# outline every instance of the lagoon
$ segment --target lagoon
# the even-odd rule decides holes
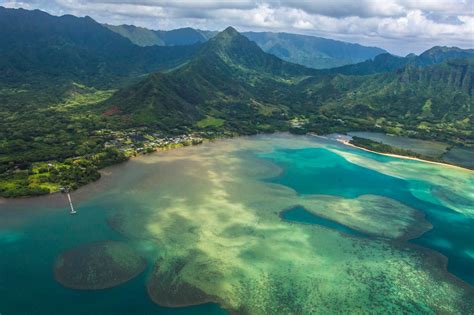
[[[245,313],[346,313],[367,310],[390,311],[465,313],[474,307],[474,280],[470,272],[474,267],[474,172],[415,161],[397,159],[355,149],[331,140],[313,137],[276,134],[226,140],[146,156],[104,170],[102,179],[73,193],[77,216],[69,216],[65,197],[59,194],[40,198],[0,201],[0,312],[7,314],[127,314],[133,312],[148,314],[221,314],[234,311]],[[148,261],[148,268],[134,279],[109,289],[88,291],[65,288],[55,281],[53,269],[59,255],[78,246],[105,240],[121,242],[132,248]],[[280,220],[281,210],[303,207],[315,217],[324,218],[332,223],[298,224]],[[357,231],[367,236],[352,235],[346,231]]]

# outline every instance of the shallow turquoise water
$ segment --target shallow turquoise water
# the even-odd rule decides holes
[[[354,198],[364,194],[371,194],[382,195],[391,197],[402,193],[406,196],[406,191],[407,183],[404,181],[348,162],[342,157],[332,152],[322,148],[310,148],[298,150],[280,150],[268,155],[263,155],[284,169],[280,176],[269,180],[269,181],[290,187],[302,195],[315,194],[335,195],[350,198]]]
[[[346,226],[332,220],[327,219],[313,214],[300,206],[295,207],[282,211],[280,215],[282,219],[291,222],[305,224],[315,224],[329,228],[334,229],[342,233],[355,236],[362,237],[366,236],[365,234]]]
[[[423,201],[415,197],[409,190],[409,186],[418,184],[429,185],[428,183],[403,180],[374,171],[351,163],[335,153],[323,148],[306,148],[308,149],[290,150],[285,149],[266,154],[261,154],[260,157],[267,159],[284,169],[280,175],[266,180],[290,187],[301,195],[318,194],[334,195],[349,198],[353,198],[366,194],[371,194],[385,196],[396,200],[425,213],[427,220],[433,225],[433,229],[411,242],[433,249],[447,256],[449,260],[448,270],[470,284],[474,284],[474,231],[474,219],[468,217],[438,204],[432,195],[430,197],[432,202]],[[358,154],[369,156],[374,160],[383,161],[388,161],[392,158],[359,150]]]
[[[80,244],[101,240],[128,240],[108,227],[107,218],[113,209],[139,206],[138,201],[128,202],[124,199],[118,201],[113,198],[122,191],[133,191],[135,181],[145,180],[154,175],[148,166],[126,171],[118,177],[119,181],[108,184],[107,189],[115,191],[108,196],[107,190],[101,191],[92,197],[76,203],[79,213],[75,216],[68,215],[66,200],[62,209],[45,209],[47,202],[41,202],[39,207],[34,199],[19,208],[16,214],[0,212],[0,223],[17,218],[21,221],[31,216],[30,208],[40,213],[38,217],[27,220],[22,225],[8,224],[0,225],[0,315],[18,314],[192,314],[226,314],[221,308],[214,304],[175,309],[159,307],[148,298],[145,287],[147,272],[127,283],[111,289],[96,291],[79,291],[63,288],[53,280],[53,263],[59,253]],[[412,242],[431,248],[444,254],[449,258],[448,270],[474,285],[474,220],[438,204],[434,198],[423,201],[413,196],[408,187],[415,185],[430,185],[424,182],[408,181],[385,175],[351,163],[331,151],[321,148],[307,148],[294,150],[278,150],[264,154],[251,153],[252,158],[258,157],[276,164],[283,170],[279,176],[266,180],[292,188],[300,194],[325,194],[353,198],[365,194],[381,195],[392,198],[424,212],[435,228]],[[343,230],[344,226],[334,222],[296,212],[293,217],[286,218],[296,221],[322,225],[349,234],[354,230]],[[387,161],[391,158],[360,151],[355,152],[379,161]],[[151,184],[149,194],[156,193]]]

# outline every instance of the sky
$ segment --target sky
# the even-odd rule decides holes
[[[239,0],[220,1],[214,0],[0,0],[0,5],[12,8],[39,9],[55,15],[72,14],[78,16],[90,16],[99,22],[113,24],[131,24],[148,28],[168,30],[183,27],[192,27],[207,30],[221,30],[230,25],[241,31],[262,31],[285,32],[311,35],[359,43],[364,45],[381,47],[396,55],[405,55],[409,53],[419,53],[434,46],[455,46],[463,48],[474,48],[474,0],[306,0],[263,0],[259,1]]]

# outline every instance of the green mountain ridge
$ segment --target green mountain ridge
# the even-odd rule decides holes
[[[473,110],[472,105],[474,74],[474,58],[447,60],[442,63],[425,67],[418,67],[410,64],[395,72],[390,72],[367,76],[345,76],[337,75],[329,82],[307,85],[306,93],[312,95],[323,95],[324,90],[330,89],[332,93],[328,98],[321,100],[325,108],[329,108],[335,112],[345,112],[356,116],[391,119],[402,125],[415,129],[422,122],[455,123],[465,119],[472,121],[464,126],[466,132],[472,134],[472,129]]]
[[[258,44],[265,52],[270,53],[284,60],[317,69],[336,67],[361,62],[386,52],[385,50],[375,47],[371,47],[318,37],[298,34],[263,32],[242,32],[241,34]],[[197,43],[204,43],[218,33],[214,31],[205,31],[196,29],[188,28],[166,31],[156,31],[130,25],[121,25],[117,26],[109,25],[105,25],[110,29],[120,34],[140,46],[150,46],[155,45],[162,46],[185,45]]]
[[[329,73],[336,73],[350,75],[367,75],[386,72],[392,72],[403,68],[408,65],[411,65],[417,67],[424,67],[441,63],[447,60],[453,59],[468,58],[474,57],[474,49],[461,49],[457,47],[446,47],[436,46],[424,52],[418,56],[411,54],[405,57],[399,57],[386,53],[378,55],[372,60],[367,60],[361,63],[334,68],[326,70]]]
[[[451,59],[461,58],[472,57],[474,56],[474,49],[461,49],[457,47],[438,46],[434,46],[426,51],[419,55],[417,62],[417,65],[423,66],[437,64],[443,62],[444,60]]]
[[[53,80],[59,83],[70,81],[74,81],[93,86],[110,86],[120,84],[132,77],[163,69],[175,67],[190,58],[198,47],[139,47],[133,44],[128,40],[106,28],[89,17],[80,18],[69,15],[59,17],[53,16],[39,10],[31,11],[20,9],[7,9],[0,6],[0,69],[5,75],[0,78],[1,83],[8,85],[14,85],[31,83],[32,88],[40,86],[45,82]]]
[[[191,45],[205,42],[217,34],[217,32],[200,30],[191,28],[182,28],[168,31],[152,30],[132,25],[113,25],[105,24],[106,27],[115,32],[127,38],[132,42],[137,45],[145,47],[148,46],[172,46]]]
[[[424,52],[418,56],[411,54],[405,57],[401,57],[390,54],[384,50],[377,47],[371,47],[312,36],[284,33],[260,32],[242,32],[241,34],[258,44],[261,49],[286,61],[317,69],[326,69],[330,73],[338,73],[350,75],[363,75],[394,71],[403,67],[408,64],[415,64],[420,67],[440,63],[447,59],[460,58],[474,56],[474,49],[462,49],[455,47],[444,47],[436,46]],[[186,28],[168,31],[155,31],[130,25],[113,26],[105,25],[110,29],[129,39],[134,43],[141,46],[166,46],[185,45],[205,42],[218,33],[213,31],[204,31],[190,28]]]
[[[270,53],[284,60],[317,69],[321,69],[337,67],[349,64],[354,64],[371,59],[378,55],[386,52],[385,50],[377,47],[370,47],[352,43],[312,36],[286,33],[258,32],[244,32],[242,34],[251,40],[256,42],[265,52]]]

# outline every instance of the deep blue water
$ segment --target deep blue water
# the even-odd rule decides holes
[[[304,224],[315,224],[323,226],[332,229],[334,229],[345,234],[362,237],[367,235],[361,232],[344,225],[332,220],[330,220],[314,214],[310,212],[301,206],[296,206],[285,210],[280,213],[281,218],[287,221],[292,222]]]
[[[427,220],[433,225],[433,229],[411,242],[433,249],[447,256],[449,260],[448,270],[470,284],[474,284],[474,219],[468,217],[446,207],[439,205],[433,197],[433,202],[424,201],[415,197],[408,188],[410,184],[416,184],[429,185],[429,183],[421,182],[411,182],[383,174],[351,163],[335,153],[322,148],[306,148],[304,149],[282,149],[274,152],[258,155],[262,158],[268,159],[282,168],[283,172],[278,176],[267,180],[267,181],[287,186],[293,189],[301,195],[318,194],[334,195],[349,198],[353,198],[366,194],[371,194],[389,197],[425,213]],[[392,158],[367,152],[357,151],[357,154],[366,155],[373,159],[380,161],[387,161]]]
[[[68,215],[68,210],[46,214],[42,214],[41,219],[21,228],[21,232],[9,232],[0,230],[0,246],[1,250],[0,273],[0,314],[5,315],[15,314],[38,315],[72,314],[77,315],[101,314],[108,315],[127,314],[194,315],[209,314],[214,315],[227,313],[217,305],[211,304],[182,308],[165,308],[152,303],[147,294],[145,285],[147,274],[147,270],[136,278],[122,285],[105,290],[89,291],[74,290],[64,288],[55,281],[53,275],[53,267],[55,259],[60,252],[81,244],[101,240],[127,240],[109,228],[106,222],[108,211],[95,203],[95,206],[80,204],[80,213],[74,216]]]

